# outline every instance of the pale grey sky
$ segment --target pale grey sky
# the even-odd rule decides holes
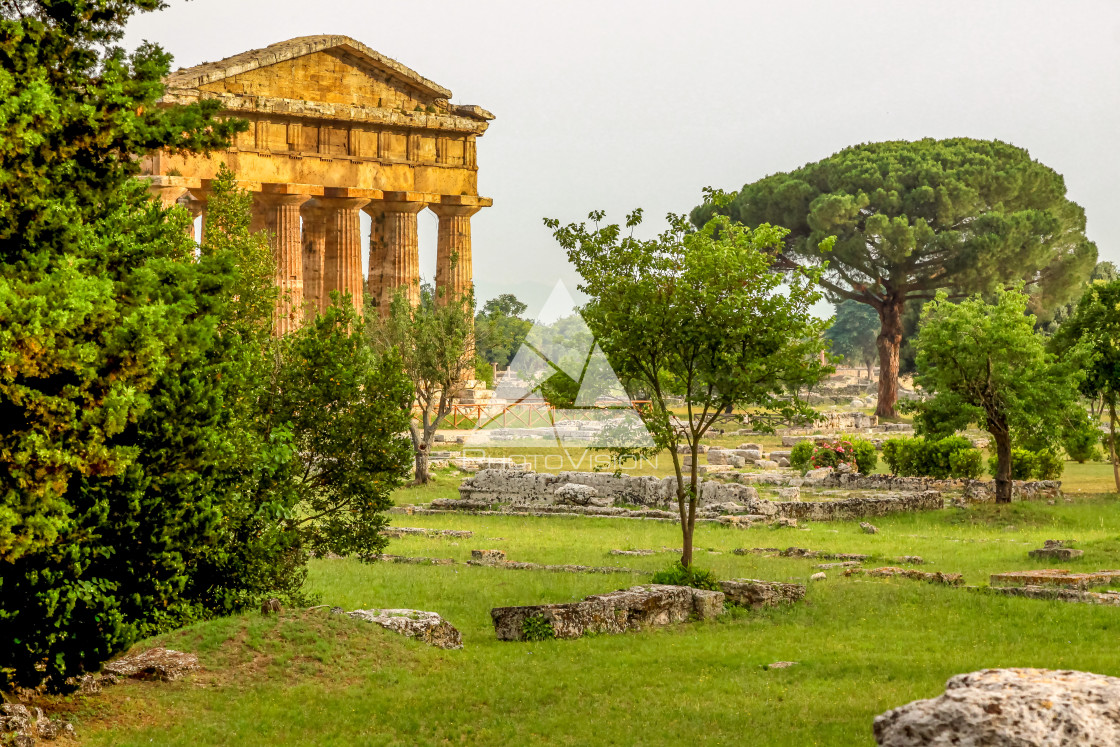
[[[649,233],[662,229],[664,213],[691,210],[705,185],[734,189],[770,173],[791,169],[858,142],[963,136],[1011,141],[1064,175],[1070,196],[1087,210],[1089,237],[1098,243],[1102,258],[1120,262],[1120,3],[1115,0],[974,0],[945,2],[709,2],[476,0],[470,3],[438,0],[191,0],[171,0],[169,9],[134,19],[125,42],[130,48],[145,39],[159,43],[184,67],[310,34],[346,34],[453,90],[455,103],[478,103],[497,115],[478,147],[479,191],[496,202],[473,219],[475,278],[479,302],[503,292],[514,292],[534,310],[542,305],[559,277],[572,288],[579,280],[541,222],[545,215],[572,222],[599,208],[618,221],[633,207],[645,208]],[[425,211],[421,225],[423,271],[434,274],[435,217]]]

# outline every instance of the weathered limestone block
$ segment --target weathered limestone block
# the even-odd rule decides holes
[[[1007,596],[1018,596],[1027,598],[1053,600],[1065,602],[1084,603],[1111,606],[1120,606],[1120,593],[1114,592],[1095,592],[1073,589],[1028,585],[1021,587],[988,587],[987,591]]]
[[[171,681],[177,679],[186,673],[199,668],[197,655],[157,647],[134,655],[123,657],[105,664],[102,669],[104,673],[120,677],[147,680]]]
[[[1018,747],[1120,745],[1120,678],[1076,671],[1025,669],[991,669],[954,676],[948,680],[945,693],[935,698],[915,701],[877,716],[873,724],[874,735],[880,747]]]
[[[473,536],[473,532],[468,530],[446,530],[410,527],[388,527],[380,531],[381,535],[394,538],[398,538],[406,536],[420,536],[431,537],[442,536],[458,538],[469,538]]]
[[[593,595],[575,603],[494,608],[490,611],[498,640],[515,641],[524,639],[523,627],[526,619],[541,616],[552,626],[557,638],[577,638],[588,632],[603,633],[619,633],[642,628],[684,622],[695,616],[701,619],[707,619],[722,612],[724,593],[694,589],[689,587],[650,584],[600,595]]]
[[[495,549],[477,549],[471,551],[471,559],[495,562],[506,560],[506,554],[504,551]]]
[[[798,500],[801,496],[801,492],[799,487],[789,487],[785,488],[778,488],[776,492],[779,500]]]
[[[936,510],[944,509],[944,499],[938,491],[927,491],[920,493],[907,493],[867,497],[855,497],[832,501],[791,501],[775,503],[777,513],[782,516],[817,521],[847,520],[886,515],[891,513]]]
[[[855,568],[844,571],[844,576],[860,575],[866,572],[869,576],[882,578],[899,576],[912,579],[953,586],[960,586],[963,582],[963,575],[958,573],[925,572],[914,569],[907,569],[896,567],[882,567],[869,570]]]
[[[990,586],[1046,585],[1082,589],[1113,584],[1120,580],[1120,570],[1110,570],[1082,573],[1073,573],[1065,569],[1044,569],[1042,570],[998,573],[990,576]]]
[[[609,496],[600,496],[598,490],[590,485],[572,484],[566,484],[556,489],[555,494],[559,503],[566,504],[584,506],[590,505],[603,507],[612,505],[613,501]]]
[[[701,484],[700,507],[712,507],[721,506],[728,503],[733,503],[741,505],[746,513],[772,514],[775,509],[771,503],[760,499],[757,489],[736,483],[722,483],[714,481],[706,481]]]
[[[460,632],[435,612],[404,609],[373,609],[369,610],[356,610],[349,613],[350,617],[370,622],[407,637],[416,638],[430,645],[446,649],[461,649],[463,646]]]
[[[827,478],[832,475],[833,470],[830,466],[807,471],[803,477],[806,482],[810,484],[818,484],[823,482]]]
[[[1032,550],[1027,554],[1031,557],[1041,559],[1070,560],[1084,556],[1083,551],[1066,546],[1068,541],[1056,540],[1046,540],[1043,548]]]
[[[720,449],[713,447],[707,452],[707,461],[709,465],[727,465],[730,454],[730,450]]]
[[[27,706],[16,703],[0,703],[0,741],[20,747],[31,747],[36,744],[37,740],[52,741],[62,737],[72,740],[76,738],[74,727],[68,722],[53,720],[45,716],[40,708]]]
[[[720,583],[727,602],[744,607],[767,607],[793,603],[803,599],[806,590],[804,585],[765,581],[753,579],[731,579]]]
[[[778,462],[771,460],[757,460],[754,465],[762,469],[770,470],[779,469],[780,467]]]
[[[867,522],[860,522],[859,526],[864,533],[869,534],[876,534],[879,532],[878,528],[871,524]]]

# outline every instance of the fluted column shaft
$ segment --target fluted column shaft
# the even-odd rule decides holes
[[[324,287],[324,274],[326,231],[326,210],[322,208],[318,200],[312,200],[304,205],[301,210],[303,222],[303,258],[304,300],[308,319],[325,310],[329,300]]]
[[[323,197],[316,200],[325,213],[325,250],[323,272],[323,305],[329,304],[329,293],[337,290],[341,295],[349,294],[353,305],[360,313],[364,306],[362,262],[362,237],[360,227],[360,209],[370,201],[366,198]]]
[[[417,233],[417,214],[426,204],[422,202],[374,201],[365,208],[371,215],[373,226],[371,232],[370,290],[382,316],[387,316],[394,296],[399,290],[403,290],[412,306],[419,305],[420,295],[419,251]]]
[[[300,206],[309,199],[307,195],[257,193],[254,197],[254,228],[259,227],[271,233],[273,254],[276,265],[276,280],[280,293],[277,305],[274,329],[279,336],[298,329],[302,318],[303,292],[303,278]]]
[[[431,210],[437,214],[439,221],[438,230],[436,269],[436,289],[437,299],[443,302],[453,298],[460,298],[467,294],[473,286],[473,267],[470,218],[481,209],[477,206],[431,205]]]

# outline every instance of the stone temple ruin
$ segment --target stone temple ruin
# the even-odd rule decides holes
[[[239,187],[254,194],[253,230],[270,232],[278,267],[276,282],[285,293],[277,317],[277,333],[285,333],[328,305],[331,290],[349,294],[358,309],[368,297],[385,313],[394,294],[403,287],[414,305],[420,299],[417,213],[428,208],[439,217],[435,286],[449,297],[461,295],[472,287],[471,216],[493,201],[477,194],[476,139],[485,132],[493,115],[478,106],[451,104],[452,92],[350,37],[325,35],[300,37],[171,73],[167,80],[163,105],[187,104],[202,100],[221,101],[223,116],[247,119],[251,125],[225,151],[209,157],[158,152],[143,158],[143,179],[165,204],[184,204],[206,226],[206,204],[221,163],[233,170]],[[360,212],[365,211],[373,220],[367,247],[360,232]],[[363,279],[362,252],[369,252],[369,278]]]

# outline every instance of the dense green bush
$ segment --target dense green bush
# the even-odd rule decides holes
[[[955,473],[952,462],[953,455],[959,452],[973,450],[969,439],[957,435],[934,440],[923,438],[901,438],[888,440],[883,447],[883,457],[892,473],[901,476],[921,476],[942,479],[953,477],[970,477],[975,457],[958,457],[958,464],[963,472]]]
[[[813,441],[799,441],[791,450],[790,463],[791,468],[804,472],[810,468],[810,460],[813,455],[815,447]]]
[[[1065,464],[1063,459],[1060,454],[1052,450],[1049,450],[1038,453],[1035,478],[1041,480],[1055,480],[1059,479],[1064,471]]]
[[[978,479],[984,471],[984,460],[982,452],[978,449],[970,448],[956,451],[950,454],[950,475],[955,478],[962,479]]]
[[[852,439],[852,444],[854,457],[856,462],[858,471],[862,474],[872,474],[878,465],[878,451],[873,443],[865,439]]]
[[[679,560],[669,567],[653,574],[650,583],[692,587],[702,589],[720,591],[721,587],[716,576],[712,571],[698,568],[684,566]]]
[[[1014,448],[1012,452],[1011,459],[1012,463],[1011,474],[1012,479],[1021,481],[1034,480],[1055,480],[1060,478],[1064,470],[1064,461],[1059,454],[1052,450],[1044,450],[1036,452],[1023,448]],[[988,472],[994,479],[997,469],[997,460],[993,454],[988,463]]]
[[[1086,427],[1074,429],[1064,434],[1062,445],[1070,459],[1079,463],[1084,463],[1090,461],[1100,461],[1103,457],[1101,446],[1101,433],[1097,425],[1089,422]]]

